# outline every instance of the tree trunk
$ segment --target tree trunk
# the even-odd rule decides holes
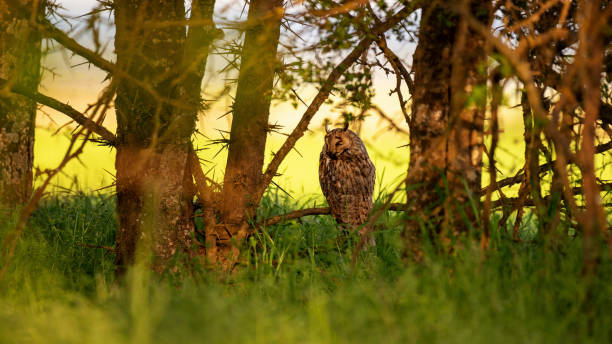
[[[602,11],[600,1],[581,1],[579,19],[581,28],[580,35],[580,44],[577,52],[576,63],[583,72],[579,73],[584,95],[584,116],[581,147],[578,153],[579,164],[582,176],[582,188],[584,196],[585,210],[578,218],[583,231],[583,274],[594,274],[597,268],[601,247],[599,242],[601,237],[607,236],[610,229],[601,197],[601,190],[597,180],[595,168],[596,122],[599,116],[601,97],[601,76],[603,69],[605,51],[604,36],[609,29],[608,21],[601,21],[599,17]]]
[[[0,207],[12,208],[27,201],[31,195],[32,189],[32,177],[34,133],[36,110],[36,102],[19,95],[11,94],[8,87],[0,91]],[[8,80],[9,85],[17,84],[34,92],[37,90],[40,79],[41,35],[31,27],[29,21],[33,14],[42,15],[43,11],[43,3],[36,1],[26,1],[16,2],[0,0],[0,78]]]
[[[183,0],[164,1],[123,0],[115,2],[116,30],[115,46],[118,66],[135,78],[146,82],[152,88],[147,90],[137,87],[125,79],[119,80],[115,104],[117,115],[117,144],[116,167],[117,209],[119,220],[119,227],[116,239],[117,250],[116,263],[120,274],[126,266],[134,262],[137,246],[142,243],[144,253],[151,252],[154,258],[153,267],[158,273],[168,269],[175,271],[176,264],[170,262],[177,256],[192,251],[194,230],[192,201],[194,193],[189,160],[191,145],[190,139],[195,127],[197,111],[194,107],[193,92],[187,92],[184,86],[193,79],[190,72],[185,79],[186,33],[185,26],[155,27],[162,21],[185,21],[185,9]]]
[[[262,173],[268,127],[269,111],[273,86],[273,80],[277,61],[276,57],[283,9],[281,0],[251,0],[249,9],[248,22],[241,58],[241,65],[234,108],[229,149],[224,180],[222,217],[226,225],[223,230],[218,231],[216,242],[220,249],[218,255],[226,255],[231,252],[230,260],[235,260],[236,249],[231,250],[230,246],[236,247],[246,235],[248,227],[246,221],[253,217],[260,200],[256,199],[258,188],[262,181]]]
[[[474,88],[485,77],[477,74],[477,69],[485,60],[483,40],[472,34],[465,23],[454,14],[437,5],[424,5],[419,32],[419,41],[415,52],[413,65],[415,89],[410,123],[410,162],[407,181],[407,200],[411,215],[406,224],[404,234],[407,254],[418,261],[421,255],[421,228],[429,228],[443,236],[464,231],[475,216],[470,204],[479,200],[477,195],[481,185],[482,144],[484,115],[482,104],[484,95],[480,98]],[[479,1],[471,6],[486,6],[486,1]]]

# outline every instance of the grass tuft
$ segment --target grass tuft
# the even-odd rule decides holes
[[[555,236],[556,244],[534,240],[516,244],[509,239],[507,230],[495,231],[491,250],[485,255],[467,241],[451,255],[427,252],[423,263],[418,265],[401,262],[400,215],[389,213],[381,218],[376,247],[361,255],[355,269],[351,268],[351,255],[355,241],[340,234],[330,216],[312,216],[266,228],[250,240],[246,266],[236,275],[223,279],[208,272],[201,272],[179,282],[158,281],[148,270],[136,267],[130,271],[124,284],[113,280],[113,255],[106,250],[85,245],[113,246],[116,223],[113,198],[78,194],[72,196],[47,198],[35,213],[18,246],[14,262],[0,286],[0,342],[149,343],[177,343],[196,342],[219,343],[391,343],[527,343],[604,343],[612,341],[612,264],[605,254],[596,276],[586,279],[581,276],[581,241],[566,235]],[[268,194],[261,214],[276,215],[299,207],[312,205],[312,201],[296,201]],[[532,227],[527,222],[522,238],[530,238]],[[0,236],[5,237],[11,222],[0,228]]]

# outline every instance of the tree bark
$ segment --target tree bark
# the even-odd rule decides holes
[[[423,6],[423,13],[419,31],[419,40],[414,56],[413,66],[415,90],[413,95],[412,114],[410,121],[410,160],[407,182],[407,200],[410,217],[406,222],[404,234],[407,255],[419,261],[421,254],[421,228],[429,228],[443,236],[464,232],[475,216],[470,204],[479,200],[481,177],[483,130],[484,112],[475,88],[485,77],[478,73],[478,67],[485,61],[484,40],[475,35],[457,15],[440,5],[431,4]],[[487,1],[471,1],[472,13],[483,13],[482,9],[487,9]],[[488,11],[484,11],[483,19],[488,20]]]
[[[231,252],[232,257],[225,257],[235,260],[236,251],[228,247],[238,245],[247,234],[248,227],[247,221],[253,217],[259,200],[256,194],[261,183],[266,141],[268,132],[269,107],[270,107],[277,57],[276,57],[283,11],[282,0],[252,0],[249,7],[248,22],[241,58],[241,64],[232,120],[231,135],[223,187],[222,216],[226,226],[217,233],[217,243],[220,247],[219,254],[226,255]]]
[[[4,88],[0,90],[0,207],[13,208],[28,201],[32,192],[32,178],[34,134],[36,110],[36,102],[21,95],[11,94],[11,86],[17,85],[21,88],[36,93],[40,79],[41,35],[29,24],[30,19],[43,14],[43,2],[33,1],[23,1],[19,2],[0,0],[0,78],[8,81]]]
[[[115,2],[117,67],[136,79],[144,81],[154,89],[160,97],[155,97],[126,79],[119,79],[115,104],[117,115],[117,148],[116,163],[117,211],[119,219],[119,227],[116,239],[118,273],[125,271],[125,267],[134,262],[138,245],[142,244],[144,253],[152,252],[154,270],[161,272],[165,270],[176,271],[175,257],[179,255],[191,256],[194,244],[193,202],[194,192],[189,156],[191,149],[190,137],[194,131],[199,105],[200,85],[208,49],[201,50],[197,49],[206,40],[196,40],[198,29],[190,30],[189,39],[184,25],[171,26],[155,25],[165,21],[185,21],[184,1],[180,0],[167,1],[121,0]],[[214,2],[196,1],[198,5],[207,4],[211,19]]]
[[[595,168],[596,138],[596,121],[599,116],[601,97],[601,76],[603,69],[605,51],[604,40],[604,35],[610,28],[607,19],[601,20],[601,4],[597,1],[581,1],[579,19],[581,27],[580,36],[580,44],[577,52],[576,63],[581,70],[579,74],[585,97],[584,102],[584,120],[582,130],[582,140],[580,149],[578,153],[579,164],[582,176],[582,189],[584,196],[585,210],[578,219],[583,230],[583,274],[592,274],[596,272],[601,249],[599,243],[601,236],[607,237],[610,226],[607,221],[606,214],[601,197],[601,188],[597,181]],[[610,12],[608,7],[606,12],[609,17]]]

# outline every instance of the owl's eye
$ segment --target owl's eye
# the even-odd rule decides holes
[[[342,141],[337,141],[335,145],[338,146],[342,144]]]

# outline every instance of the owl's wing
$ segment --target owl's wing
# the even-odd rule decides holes
[[[319,164],[319,180],[322,192],[327,200],[331,194],[331,187],[329,178],[328,173],[328,168],[327,159],[329,159],[325,154],[325,145],[320,155]]]
[[[367,195],[371,198],[373,193],[375,181],[375,167],[370,159],[366,149],[361,141],[357,149],[355,162],[357,170],[353,172],[357,174],[360,182],[359,185],[361,194]]]
[[[366,188],[367,194],[372,195],[374,190],[375,180],[375,168],[373,164],[366,153],[364,161],[364,165],[362,169],[362,174],[366,183]]]

